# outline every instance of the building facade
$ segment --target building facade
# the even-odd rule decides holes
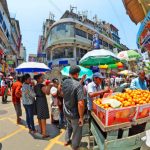
[[[21,37],[21,35],[19,21],[14,18],[11,18],[9,12],[6,0],[0,0],[0,63],[1,63],[0,67],[0,71],[5,72],[11,72],[12,68],[14,68],[18,65],[18,61],[17,60],[20,56],[19,57],[20,53]]]
[[[89,20],[87,16],[84,14],[78,14],[74,13],[71,9],[71,11],[66,11],[61,18],[57,21],[51,20],[51,23],[48,24],[46,20],[46,24],[48,25],[44,25],[48,28],[43,28],[44,32],[43,33],[43,49],[46,54],[47,58],[47,62],[49,66],[67,65],[70,64],[70,65],[77,64],[83,55],[94,48],[93,45],[93,36],[97,34],[100,47],[101,48],[107,49],[112,51],[117,49],[118,52],[124,50],[124,48],[121,44],[120,42],[120,38],[118,33],[118,29],[113,25],[105,22],[106,21],[99,21],[95,16],[95,21],[93,21]]]
[[[26,62],[26,57],[27,53],[26,55],[26,49],[21,42],[20,51],[20,55],[17,60],[18,61],[18,65],[24,62]]]
[[[37,54],[29,54],[28,59],[29,62],[37,62]]]

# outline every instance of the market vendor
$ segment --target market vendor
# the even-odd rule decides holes
[[[102,81],[105,77],[104,76],[103,77],[101,73],[97,72],[93,74],[93,80],[92,82],[88,84],[87,93],[88,93],[87,96],[87,106],[89,111],[93,110],[92,109],[92,104],[93,100],[98,98],[102,96],[104,95],[102,94],[108,93],[110,92],[110,88],[108,87],[106,87],[103,91],[101,87]]]
[[[130,88],[134,90],[137,89],[148,90],[147,84],[145,78],[145,71],[141,70],[142,71],[139,71],[138,77],[132,80],[131,83]]]

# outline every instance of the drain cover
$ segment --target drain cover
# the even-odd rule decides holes
[[[0,115],[5,114],[8,112],[5,110],[0,110]]]

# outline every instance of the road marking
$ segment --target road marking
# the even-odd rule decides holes
[[[61,130],[61,132],[58,136],[53,139],[49,140],[50,143],[48,144],[44,150],[51,150],[51,148],[55,145],[53,144],[57,144],[55,143],[60,141],[57,140],[64,134],[65,130]]]
[[[10,107],[4,107],[1,109],[6,110],[11,108],[15,108],[12,106],[8,106]]]
[[[9,119],[6,117],[2,117],[4,118],[0,118],[0,121],[3,120]]]
[[[0,142],[1,142],[15,135],[23,130],[22,128],[19,129],[9,134],[2,138],[0,138]]]
[[[64,146],[64,142],[58,141],[56,141],[57,144],[62,145]]]

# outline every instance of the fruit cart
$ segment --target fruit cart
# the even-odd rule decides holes
[[[97,105],[93,101],[93,110],[91,114],[92,119],[91,122],[91,131],[93,136],[96,143],[96,144],[93,149],[106,150],[134,150],[139,148],[139,150],[145,142],[140,139],[146,136],[146,131],[150,129],[150,105],[148,102],[149,98],[148,94],[146,98],[147,102],[148,103],[142,102],[142,104],[137,104],[138,102],[137,103],[136,101],[134,105],[127,106],[127,102],[122,104],[126,107],[123,107],[115,109],[109,109],[108,106],[105,108],[103,107],[104,105],[97,103],[99,105]],[[119,100],[123,102],[122,98]],[[141,103],[141,99],[140,102],[138,103]]]

